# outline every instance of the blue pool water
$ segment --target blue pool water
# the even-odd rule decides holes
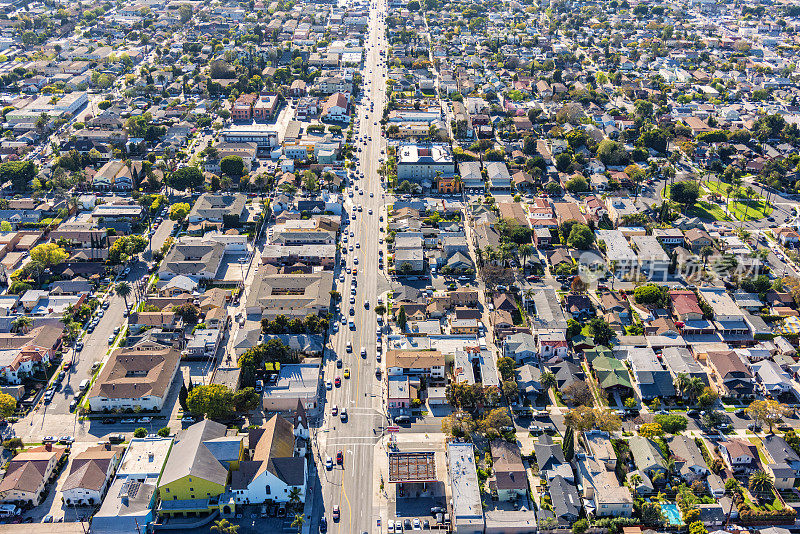
[[[661,504],[661,508],[664,515],[666,519],[668,525],[676,526],[684,524],[683,523],[680,512],[676,504]]]

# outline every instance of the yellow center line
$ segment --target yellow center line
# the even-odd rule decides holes
[[[353,523],[352,514],[352,509],[347,492],[345,488],[344,477],[344,473],[342,473],[342,482],[340,486],[340,501],[343,495],[348,509],[348,530],[352,528]],[[356,367],[358,371],[356,380],[355,401],[358,397],[360,392],[360,383],[362,367],[367,361],[362,362],[359,354]],[[359,333],[359,340],[365,344],[364,332],[363,327],[366,323],[367,310],[362,316],[362,327]],[[368,235],[367,220],[367,216],[362,216],[360,225],[363,235]],[[373,180],[369,170],[365,173],[365,177],[371,190]],[[369,126],[369,111],[365,109],[365,117],[367,120],[367,129]],[[361,272],[366,273],[366,261],[363,263]],[[340,522],[336,531],[339,532],[343,526]],[[374,149],[374,144],[369,145],[370,150]],[[368,190],[364,198],[368,198],[369,191]],[[355,354],[355,346],[352,353]],[[377,62],[374,67],[377,69]],[[368,157],[367,162],[371,161]],[[376,142],[380,143],[380,139]],[[354,451],[353,456],[356,456]]]

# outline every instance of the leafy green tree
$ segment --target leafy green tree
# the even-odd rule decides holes
[[[238,534],[239,525],[235,525],[230,523],[227,519],[221,519],[215,521],[213,525],[209,529],[217,534]]]
[[[157,431],[157,435],[163,437],[167,437],[171,434],[171,430],[167,427],[163,427]]]
[[[250,387],[246,387],[238,390],[234,393],[233,400],[233,404],[236,410],[240,412],[249,411],[255,409],[259,406],[260,400],[259,394],[255,392],[254,388]]]
[[[546,371],[541,374],[540,381],[542,385],[545,389],[548,389],[557,387],[557,379],[554,373],[550,371]]]
[[[177,170],[171,174],[168,180],[169,186],[180,191],[193,190],[202,186],[204,182],[204,177],[202,173],[197,167],[188,166]]]
[[[660,503],[652,502],[645,502],[641,504],[640,513],[640,517],[645,525],[652,526],[662,526],[665,522],[665,518]]]
[[[222,174],[234,178],[242,177],[245,173],[244,162],[241,156],[235,155],[229,155],[224,157],[220,161],[220,169]]]
[[[36,246],[29,253],[31,261],[36,263],[44,268],[48,268],[62,263],[68,259],[69,255],[65,250],[54,243],[45,243]]]
[[[400,306],[400,309],[398,313],[397,322],[398,326],[402,332],[404,332],[406,327],[407,321],[406,313],[404,307]]]
[[[3,447],[13,452],[23,447],[24,443],[20,437],[12,437],[2,442]]]
[[[654,422],[658,423],[665,432],[672,434],[677,434],[687,429],[688,421],[685,416],[674,414],[658,414],[653,417]]]
[[[620,165],[627,161],[627,154],[624,147],[621,143],[609,139],[605,139],[600,142],[597,151],[597,157],[606,165]]]
[[[615,337],[615,333],[604,319],[600,317],[595,317],[587,324],[591,330],[594,342],[598,345],[610,346],[611,340]]]
[[[566,186],[565,184],[566,189],[572,193],[577,193],[588,192],[590,189],[589,184],[585,177],[581,175],[574,175],[571,179],[567,181]]]
[[[570,247],[581,250],[585,250],[591,247],[594,242],[595,236],[591,229],[587,226],[581,223],[577,223],[572,226],[567,239],[567,243]]]
[[[146,437],[148,433],[146,428],[140,427],[136,429],[135,429],[133,434],[135,438],[142,438]]]
[[[14,190],[19,191],[24,191],[30,188],[31,183],[38,172],[37,166],[31,161],[11,161],[0,164],[0,182],[3,183],[10,181]]]
[[[186,402],[188,397],[188,390],[184,381],[181,382],[181,387],[179,391],[179,403],[181,407],[184,411],[188,410]]]
[[[588,530],[589,526],[589,522],[586,518],[582,518],[575,522],[572,527],[572,534],[584,534]]]
[[[198,385],[189,393],[187,400],[187,405],[191,413],[205,416],[210,419],[217,420],[227,420],[232,414],[234,394],[228,387],[220,384]]]
[[[653,283],[640,286],[634,289],[634,298],[637,303],[641,304],[663,306],[668,298],[666,288]]]
[[[670,191],[670,199],[682,205],[686,210],[697,202],[700,193],[699,186],[697,183],[689,181],[682,181],[672,184]]]
[[[191,210],[191,206],[187,203],[175,203],[170,206],[169,211],[169,216],[171,220],[178,221],[183,221],[188,215]]]
[[[117,283],[115,287],[116,293],[123,298],[125,303],[125,307],[128,308],[128,304],[127,299],[130,295],[132,291],[131,285],[127,281],[122,281]]]
[[[773,489],[773,481],[769,474],[762,470],[760,470],[751,474],[748,481],[748,489],[758,498],[765,498],[770,495]]]
[[[500,357],[497,362],[497,367],[500,373],[503,380],[512,380],[514,377],[514,371],[515,363],[513,359],[509,357]]]
[[[183,319],[185,323],[194,324],[199,320],[200,315],[200,311],[194,304],[190,303],[185,303],[178,306],[173,307],[173,312],[179,317]]]
[[[5,418],[11,417],[14,413],[16,409],[17,403],[14,397],[10,395],[4,393],[0,393],[0,417]]]

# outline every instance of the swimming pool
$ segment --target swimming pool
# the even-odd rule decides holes
[[[661,504],[661,508],[666,520],[668,525],[674,526],[678,526],[683,524],[680,512],[676,504]]]

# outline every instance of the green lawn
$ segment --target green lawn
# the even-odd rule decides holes
[[[720,206],[710,202],[704,201],[698,201],[697,203],[686,210],[686,215],[690,217],[696,217],[706,219],[725,221],[729,221],[730,219],[725,213]]]
[[[728,210],[733,214],[735,218],[742,221],[757,220],[768,216],[773,212],[773,207],[767,204],[764,198],[760,195],[756,194],[752,199],[748,200],[744,199],[730,200],[728,204]],[[713,181],[706,181],[705,185],[711,193],[716,193],[725,199],[731,185],[723,182]]]
[[[669,196],[671,187],[669,183],[668,182],[662,190],[662,197],[667,199],[671,198]],[[701,198],[709,193],[707,189],[701,184],[699,190],[699,194]]]
[[[771,205],[767,204],[765,200],[760,200],[742,201],[732,202],[728,205],[728,209],[738,220],[745,221],[756,220],[764,218],[768,216],[772,213],[773,209]]]

